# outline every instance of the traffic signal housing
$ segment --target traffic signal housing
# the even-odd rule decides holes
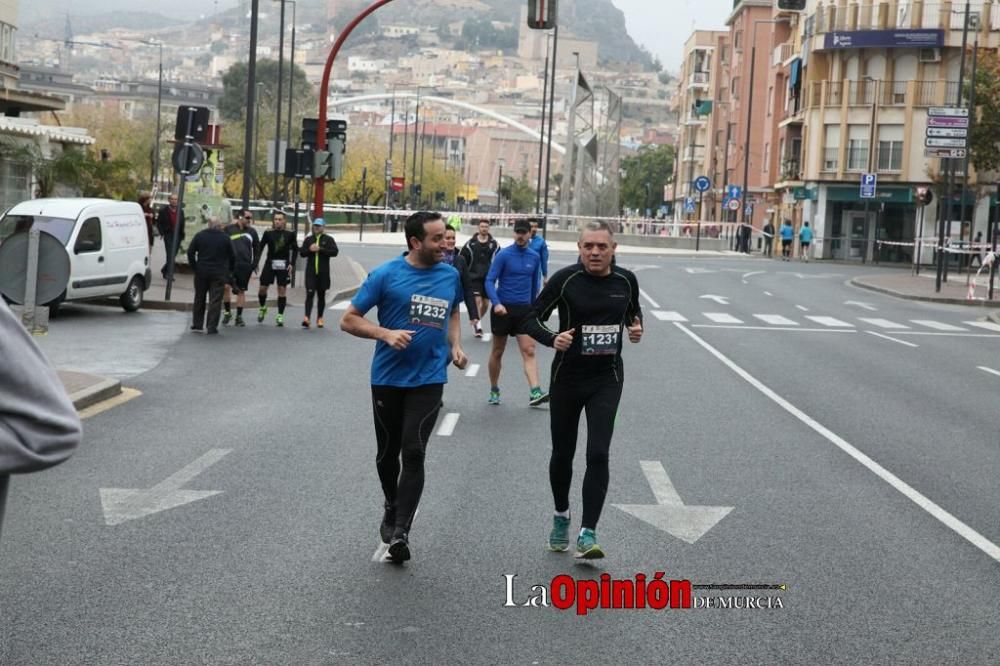
[[[783,11],[788,11],[801,12],[805,10],[806,6],[806,0],[776,0],[776,9]]]

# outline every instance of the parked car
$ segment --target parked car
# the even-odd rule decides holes
[[[141,307],[144,293],[151,283],[150,259],[146,224],[142,209],[138,203],[101,199],[71,198],[51,198],[25,201],[10,208],[0,219],[0,244],[13,233],[37,228],[52,235],[65,245],[70,258],[70,277],[65,290],[56,300],[45,305],[55,309],[64,301],[116,296],[126,311],[133,312]]]

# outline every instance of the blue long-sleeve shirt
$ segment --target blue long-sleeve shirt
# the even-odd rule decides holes
[[[540,285],[540,255],[529,247],[521,248],[516,243],[499,251],[493,261],[485,281],[485,289],[492,304],[513,305],[531,305],[539,291]]]
[[[539,254],[541,275],[547,279],[548,273],[548,265],[549,253],[547,244],[541,236],[535,235],[537,236],[532,237],[529,243],[529,248],[533,250]]]

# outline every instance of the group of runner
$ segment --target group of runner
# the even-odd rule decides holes
[[[412,215],[405,223],[406,253],[372,271],[348,307],[340,327],[352,335],[377,341],[371,368],[371,390],[377,450],[376,466],[385,499],[379,532],[390,560],[399,564],[411,558],[409,531],[423,490],[425,450],[438,416],[449,363],[463,369],[469,361],[461,345],[459,305],[465,303],[475,337],[484,336],[480,322],[488,310],[491,314],[490,405],[500,405],[499,378],[503,353],[510,335],[517,339],[529,388],[529,406],[550,402],[552,448],[548,470],[554,506],[547,547],[559,553],[569,549],[571,520],[569,494],[581,413],[587,416],[587,465],[583,485],[582,519],[576,542],[576,556],[590,560],[605,556],[595,534],[609,483],[608,455],[624,379],[621,353],[625,337],[637,344],[643,333],[638,283],[634,274],[614,263],[614,231],[604,222],[587,222],[578,239],[579,261],[548,276],[548,249],[537,233],[538,221],[519,220],[514,226],[515,243],[501,250],[485,220],[478,224],[478,233],[457,253],[454,232],[437,213],[423,212]],[[535,357],[536,342],[556,349],[548,394],[541,389]],[[555,310],[559,313],[559,328],[551,329],[546,322]],[[364,316],[377,307],[377,324]]]
[[[302,257],[306,292],[305,311],[301,326],[305,329],[311,328],[314,302],[317,315],[316,326],[323,329],[327,292],[330,287],[330,259],[338,255],[338,248],[334,239],[324,233],[325,221],[321,218],[312,220],[311,229],[300,246],[294,232],[286,228],[287,222],[284,212],[275,212],[272,217],[272,227],[260,237],[253,225],[253,217],[250,211],[242,209],[231,224],[220,230],[230,242],[222,241],[217,224],[213,224],[195,236],[188,253],[189,262],[195,273],[195,298],[192,330],[199,331],[207,324],[209,334],[218,332],[220,299],[224,313],[220,319],[223,326],[233,324],[237,327],[245,327],[244,313],[247,293],[252,275],[259,273],[257,322],[263,324],[268,314],[268,298],[271,285],[277,286],[277,312],[274,323],[279,327],[284,327],[287,302],[287,288],[291,281],[297,258]],[[209,300],[207,323],[205,309],[206,296]],[[236,310],[234,319],[232,302],[235,295]]]

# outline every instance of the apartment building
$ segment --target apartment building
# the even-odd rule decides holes
[[[721,192],[724,191],[726,160],[725,152],[728,126],[728,86],[726,72],[729,54],[729,33],[725,31],[695,31],[684,45],[684,59],[678,86],[678,109],[680,120],[672,197],[675,219],[713,219],[717,201],[721,205]],[[695,192],[694,181],[703,175],[712,180],[713,188],[703,199]],[[703,210],[684,208],[687,200],[697,201]]]

